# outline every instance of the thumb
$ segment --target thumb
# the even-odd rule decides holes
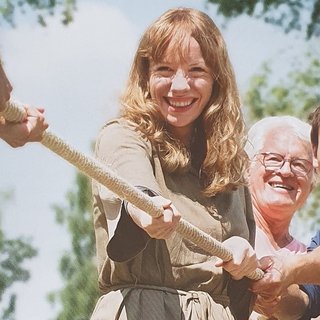
[[[218,267],[222,267],[224,263],[224,262],[221,258],[217,258],[216,263],[215,261],[215,266]]]
[[[260,259],[259,260],[259,268],[263,269],[261,270],[266,270],[271,267],[273,263],[272,259],[268,256],[265,256]]]

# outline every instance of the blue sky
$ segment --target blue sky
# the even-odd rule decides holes
[[[280,66],[279,75],[286,67],[286,58],[281,54],[289,48],[294,54],[303,55],[304,41],[291,35],[282,34],[281,30],[258,21],[244,17],[229,23],[226,28],[222,28],[223,19],[216,16],[213,6],[206,7],[204,2],[199,0],[178,1],[174,0],[112,0],[108,1],[79,1],[74,23],[67,28],[61,25],[58,16],[48,19],[48,28],[41,28],[26,15],[19,18],[16,28],[0,27],[0,51],[9,77],[14,87],[13,98],[32,105],[45,107],[50,130],[86,154],[91,154],[90,146],[104,122],[117,114],[118,107],[117,100],[124,85],[138,39],[146,27],[157,17],[166,10],[172,7],[183,6],[192,7],[207,11],[221,29],[226,41],[242,95],[248,86],[249,78],[257,72],[264,61],[276,58]],[[72,186],[75,176],[75,169],[39,144],[31,144],[19,149],[12,149],[0,140],[1,171],[0,176],[0,191],[12,189],[14,193],[14,199],[5,205],[4,214],[0,220],[8,236],[13,237],[23,236],[31,238],[34,246],[38,248],[40,254],[25,265],[32,271],[32,278],[26,283],[16,285],[14,289],[18,292],[17,320],[50,320],[55,312],[46,301],[46,294],[62,286],[58,271],[58,259],[69,246],[69,240],[66,231],[56,224],[52,204],[65,204],[65,194]]]

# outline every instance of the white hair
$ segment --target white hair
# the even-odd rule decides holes
[[[285,130],[291,129],[291,133],[295,135],[302,140],[311,143],[310,138],[311,126],[307,123],[295,117],[291,116],[270,116],[262,119],[258,121],[249,129],[248,133],[248,137],[245,149],[251,161],[255,155],[262,149],[266,137],[268,133],[277,128],[281,128]]]

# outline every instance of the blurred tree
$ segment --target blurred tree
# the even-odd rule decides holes
[[[320,82],[320,48],[316,48],[313,52],[308,52],[304,57],[296,58],[293,63],[287,74],[278,79],[274,79],[276,72],[276,67],[270,62],[264,64],[259,74],[254,75],[251,79],[250,87],[244,98],[247,114],[247,122],[249,126],[254,122],[266,116],[281,115],[293,115],[303,120],[308,121],[309,114],[313,111],[316,106],[320,105],[320,92],[319,88]],[[318,213],[320,204],[320,188],[316,187],[313,191],[306,204],[299,212],[297,219],[304,220],[305,231],[308,228],[313,231],[320,226],[320,217]]]
[[[94,262],[95,254],[95,240],[92,222],[92,206],[91,185],[89,179],[80,173],[76,174],[76,189],[69,192],[66,197],[68,203],[65,207],[55,205],[54,209],[56,213],[57,222],[62,225],[66,225],[71,236],[71,251],[64,254],[60,261],[60,272],[65,285],[63,289],[57,292],[54,292],[49,295],[49,300],[53,304],[59,304],[62,308],[55,320],[88,320],[91,314],[99,296],[97,281],[97,270]]]
[[[15,13],[18,11],[25,13],[31,10],[36,14],[38,21],[42,26],[46,26],[46,16],[50,15],[54,15],[57,10],[61,14],[62,18],[61,22],[66,25],[72,22],[74,10],[76,9],[76,0],[1,0],[0,5],[0,16],[7,22],[13,26],[15,25]]]
[[[8,239],[5,234],[0,225],[0,301],[4,301],[3,307],[0,310],[0,320],[15,320],[16,294],[10,291],[10,287],[18,281],[26,282],[30,277],[30,272],[23,267],[23,264],[26,259],[30,259],[36,256],[37,252],[31,245],[27,239],[20,238],[14,239]],[[6,193],[0,192],[1,205],[3,206],[4,202],[10,198],[10,193]],[[0,208],[0,217],[3,215],[2,211]]]
[[[303,0],[252,0],[247,1],[233,0],[206,0],[210,3],[217,5],[218,13],[221,14],[227,18],[233,18],[243,14],[257,18],[264,19],[265,22],[281,26],[285,32],[289,32],[293,30],[297,30],[305,32],[308,38],[315,36],[320,37],[320,0],[311,0],[307,1]]]
[[[320,101],[320,93],[319,89],[320,79],[320,51],[318,49],[313,52],[308,52],[304,57],[296,58],[289,71],[281,78],[276,81],[273,79],[276,73],[272,66],[272,61],[263,65],[261,72],[252,77],[250,83],[250,87],[245,96],[244,102],[248,109],[248,122],[250,123],[266,116],[285,114],[290,114],[306,120],[309,114]]]
[[[294,30],[301,30],[306,33],[308,39],[314,36],[320,36],[320,0],[311,0],[307,1],[303,0],[252,0],[248,1],[232,0],[205,0],[209,3],[217,5],[218,13],[228,18],[233,18],[243,14],[264,19],[265,22],[275,24],[280,26],[287,32]],[[0,15],[10,24],[14,25],[14,15],[16,11],[25,12],[30,9],[34,11],[37,15],[39,23],[44,26],[46,25],[45,18],[48,14],[53,15],[56,10],[60,10],[62,15],[62,24],[69,24],[73,19],[73,14],[76,7],[77,0],[3,0],[0,6]]]

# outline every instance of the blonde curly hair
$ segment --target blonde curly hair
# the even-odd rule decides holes
[[[205,195],[210,196],[219,192],[232,190],[241,185],[245,184],[244,173],[248,164],[246,155],[244,151],[245,135],[245,127],[241,110],[239,95],[233,70],[228,55],[225,43],[219,30],[209,16],[202,12],[195,9],[185,8],[178,8],[167,11],[154,22],[146,31],[140,41],[131,69],[127,86],[121,100],[122,107],[121,115],[131,123],[155,146],[165,170],[170,173],[175,172],[182,172],[189,168],[191,164],[200,171],[200,180]],[[166,52],[168,46],[183,58],[189,47],[190,37],[194,38],[198,43],[201,49],[203,57],[214,79],[211,97],[200,117],[196,120],[193,146],[190,150],[168,132],[166,123],[157,106],[152,100],[149,91],[149,71],[150,61],[159,62]]]

